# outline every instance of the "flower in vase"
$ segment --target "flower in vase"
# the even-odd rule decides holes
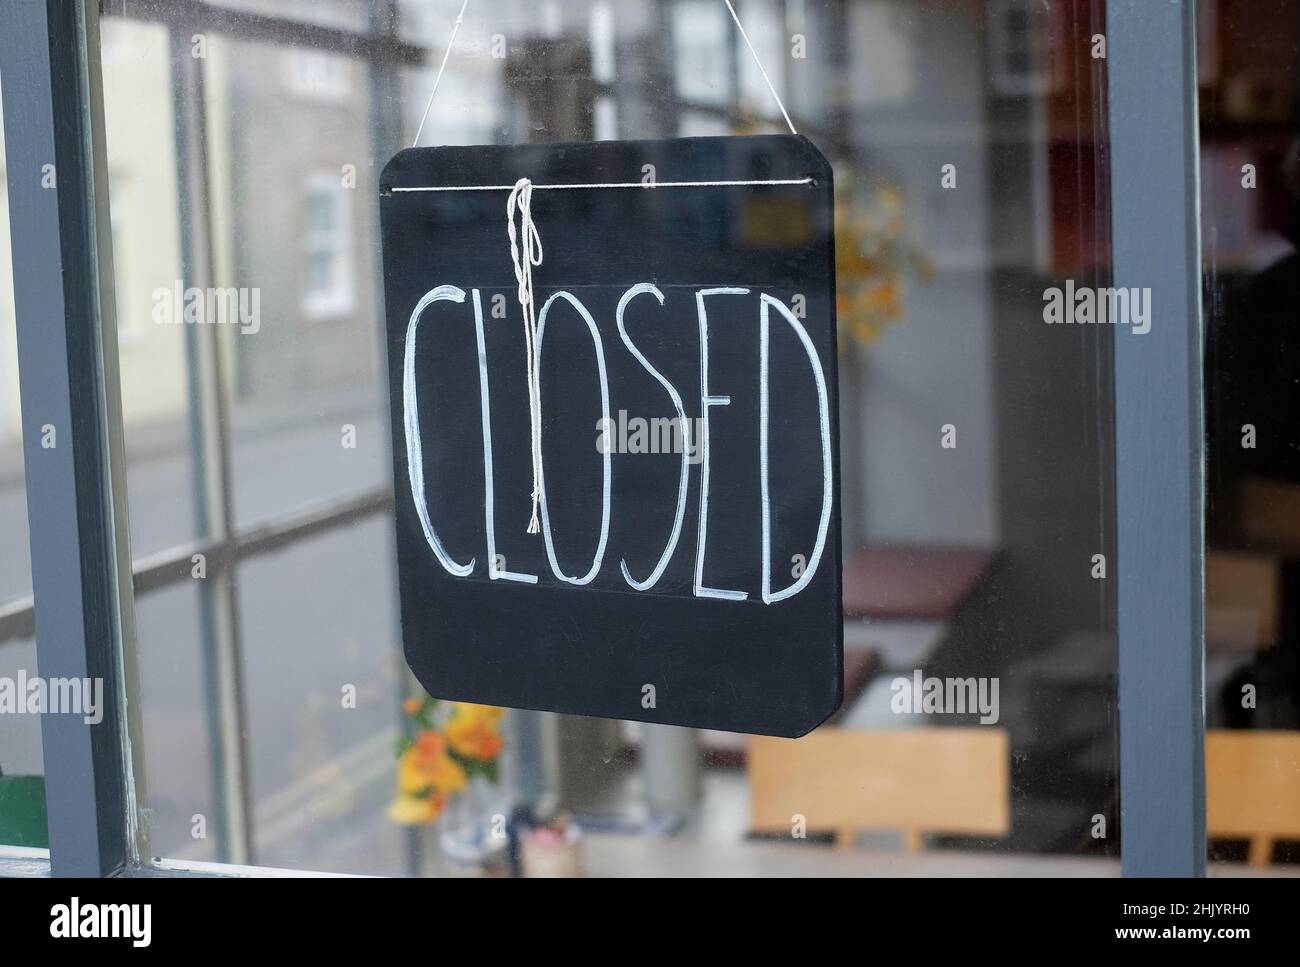
[[[456,793],[466,786],[468,778],[464,768],[449,755],[443,737],[433,730],[424,730],[403,754],[399,763],[399,788],[403,793],[416,794],[429,789],[439,793]]]
[[[468,759],[483,761],[493,760],[502,751],[503,743],[499,723],[503,710],[497,707],[457,702],[455,710],[445,729],[446,739],[453,752]]]
[[[398,770],[398,797],[390,806],[388,814],[393,821],[405,824],[420,824],[432,822],[440,816],[446,805],[448,795],[464,789],[468,781],[466,771],[447,752],[443,737],[431,730],[425,730],[401,755]]]
[[[500,724],[505,709],[469,703],[442,703],[429,696],[407,698],[402,707],[412,722],[413,738],[400,740],[398,753],[397,796],[387,812],[393,822],[410,825],[429,824],[439,819],[453,800],[469,790],[471,775],[496,784],[498,777],[498,758],[504,745]]]
[[[419,825],[434,822],[442,812],[446,803],[446,797],[443,793],[431,792],[423,797],[411,795],[399,795],[388,808],[388,816],[394,822],[405,825]]]

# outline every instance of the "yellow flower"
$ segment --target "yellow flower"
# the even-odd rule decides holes
[[[459,791],[464,788],[468,780],[464,768],[447,754],[446,745],[441,735],[431,730],[425,730],[419,735],[414,743],[402,754],[398,771],[398,785],[401,792],[408,795],[417,794],[431,789],[438,793],[450,793]]]
[[[453,793],[464,789],[468,781],[467,774],[462,766],[449,756],[445,755],[437,759],[431,766],[428,773],[431,786],[437,791],[443,793]]]
[[[432,822],[440,815],[445,804],[445,797],[440,793],[434,793],[424,798],[407,795],[399,795],[388,808],[388,816],[394,822],[406,825],[417,825]]]
[[[445,729],[447,741],[455,752],[468,758],[486,761],[494,759],[501,751],[503,743],[498,724],[502,710],[491,706],[460,705]]]
[[[454,704],[456,716],[479,717],[494,721],[499,720],[505,712],[504,708],[494,706],[458,702]]]

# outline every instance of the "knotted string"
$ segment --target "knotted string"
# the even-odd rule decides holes
[[[534,186],[528,178],[520,178],[511,189],[507,204],[507,218],[512,260],[518,285],[518,300],[523,310],[527,357],[526,364],[530,414],[533,480],[532,513],[527,529],[530,535],[540,531],[538,512],[543,490],[542,478],[540,394],[536,352],[537,329],[531,268],[542,265],[541,239],[531,213],[533,187],[545,189],[583,189],[792,185],[815,184],[814,178],[806,176],[798,179],[765,179],[753,180],[649,183],[554,184]],[[446,70],[456,37],[464,21],[470,0],[462,0],[412,144],[418,145],[435,97]],[[723,0],[791,133],[798,133],[780,97],[730,0]],[[504,190],[505,186],[480,185],[476,186],[444,186],[398,187],[392,191],[463,191]],[[515,223],[516,208],[521,219],[517,232]]]
[[[539,530],[538,510],[542,494],[542,472],[540,394],[536,349],[537,329],[532,274],[532,267],[542,265],[543,251],[539,233],[531,212],[533,185],[529,178],[520,178],[515,184],[507,200],[507,222],[513,268],[518,285],[517,297],[522,309],[524,323],[526,356],[526,377],[530,416],[531,451],[533,481],[532,498],[532,512],[526,532],[535,535]],[[519,227],[517,232],[515,221],[516,208],[519,213]]]

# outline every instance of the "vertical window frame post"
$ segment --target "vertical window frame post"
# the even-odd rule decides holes
[[[1106,21],[1114,286],[1151,289],[1150,331],[1139,335],[1128,326],[1115,326],[1115,411],[1118,601],[1121,864],[1125,876],[1204,876],[1205,869],[1204,686],[1204,444],[1202,406],[1202,343],[1195,0],[1107,0]]]
[[[128,734],[125,693],[134,674],[134,626],[110,248],[102,100],[99,81],[98,10],[94,0],[13,0],[0,5],[0,86],[3,92],[19,369],[38,668],[42,677],[103,680],[100,722],[89,725],[82,714],[43,714],[42,735],[52,874],[109,877],[137,865],[141,842],[136,828],[135,777]]]

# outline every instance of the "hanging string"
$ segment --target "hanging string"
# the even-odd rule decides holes
[[[660,182],[627,182],[534,184],[529,178],[521,178],[513,185],[434,186],[392,187],[391,192],[490,191],[509,191],[506,207],[507,225],[513,267],[517,283],[517,296],[524,318],[527,392],[529,401],[532,474],[532,513],[526,529],[529,534],[539,533],[539,507],[543,497],[541,438],[541,404],[537,352],[537,328],[532,269],[542,264],[543,254],[540,235],[532,214],[533,190],[582,189],[634,189],[763,186],[794,186],[815,184],[815,178]],[[455,41],[467,11],[469,0],[462,0],[412,144],[417,147],[446,70]],[[731,0],[723,0],[791,133],[798,133],[737,13]],[[516,229],[516,211],[519,217]]]
[[[726,6],[784,120],[792,134],[798,133],[774,85],[744,27],[731,0],[723,0]],[[418,146],[423,129],[427,120],[436,94],[445,72],[456,37],[463,22],[469,0],[464,0],[457,15],[414,139],[411,147]]]
[[[529,183],[533,190],[596,189],[633,189],[727,187],[766,186],[799,186],[816,184],[812,175],[799,178],[780,179],[724,180],[657,182],[562,183],[544,184]],[[393,187],[387,189],[393,193],[414,192],[462,192],[485,191],[513,191],[517,185],[502,184],[498,185],[475,185],[455,186],[441,185],[429,186]]]
[[[538,512],[542,491],[540,390],[537,367],[536,343],[537,331],[532,275],[532,268],[542,264],[543,254],[540,236],[532,216],[532,194],[534,186],[528,178],[520,178],[510,191],[506,206],[508,234],[515,276],[518,284],[517,297],[522,309],[525,334],[527,391],[529,400],[533,484],[532,495],[532,513],[526,532],[535,535],[539,530]],[[516,207],[519,212],[519,230],[515,225]]]
[[[731,0],[724,0],[729,12],[748,48],[759,71],[790,130],[791,134],[797,134],[795,127],[760,58],[741,22]]]
[[[469,0],[463,0],[461,7],[455,21],[428,99],[411,147],[417,146],[436,94],[447,66],[455,39],[462,24]]]

